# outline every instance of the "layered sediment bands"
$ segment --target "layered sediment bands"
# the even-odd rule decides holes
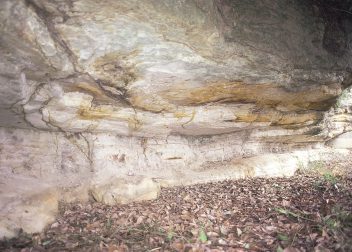
[[[338,1],[299,1],[281,0],[263,1],[217,0],[58,0],[2,0],[0,6],[0,189],[0,209],[11,209],[14,203],[20,210],[29,207],[32,213],[41,196],[50,211],[38,209],[43,220],[51,220],[59,201],[87,200],[89,196],[109,204],[156,197],[160,186],[166,186],[254,176],[275,176],[292,175],[299,165],[322,159],[342,159],[351,154],[349,142],[352,125],[351,112],[352,56],[352,17],[348,12],[350,6],[345,2],[337,6]],[[17,232],[11,226],[33,232],[46,225],[43,221],[35,230],[29,228],[34,215],[28,215],[25,226],[16,216],[0,210],[0,216],[7,216],[5,229],[0,229],[0,235],[13,235]],[[4,181],[26,181],[26,191],[7,186]]]
[[[327,110],[334,104],[344,87],[350,63],[350,50],[336,57],[324,49],[322,37],[328,30],[321,28],[324,24],[316,7],[300,3],[288,3],[287,8],[280,8],[281,4],[277,3],[274,8],[265,5],[251,6],[240,3],[210,1],[200,2],[187,1],[176,4],[172,2],[112,1],[57,2],[25,1],[4,1],[4,21],[8,20],[3,28],[10,39],[15,33],[24,37],[24,41],[10,43],[5,41],[3,48],[28,47],[34,50],[26,52],[9,49],[15,61],[5,56],[6,63],[16,62],[18,70],[11,78],[18,93],[3,98],[8,109],[3,108],[6,119],[2,125],[8,127],[16,126],[70,132],[109,132],[121,135],[150,136],[164,137],[170,134],[195,135],[206,135],[221,134],[259,127],[272,127],[290,129],[317,125]],[[39,64],[46,75],[33,76],[34,71],[23,63],[31,57],[37,61],[45,59]],[[273,15],[262,16],[262,33],[258,27],[257,17],[250,20],[244,16],[258,8]],[[21,13],[19,21],[11,20],[10,15]],[[287,30],[295,32],[297,39],[287,35]],[[23,22],[25,29],[19,28]],[[282,12],[281,16],[275,13]]]
[[[225,83],[219,82],[217,83],[212,83],[204,87],[192,88],[187,88],[185,85],[176,87],[170,90],[165,91],[162,96],[174,103],[181,105],[200,105],[212,102],[221,102],[254,103],[260,106],[276,107],[280,107],[285,110],[326,110],[334,103],[336,98],[341,92],[341,84],[321,85],[317,85],[297,88],[293,87],[283,87],[282,85],[268,84],[249,84],[241,82],[231,82]]]
[[[118,99],[114,99],[107,95],[96,84],[81,83],[70,85],[70,91],[64,91],[58,87],[52,87],[62,95],[51,98],[39,104],[40,94],[24,106],[25,111],[32,110],[27,120],[37,127],[47,129],[52,126],[68,132],[112,132],[117,132],[121,135],[150,136],[162,137],[172,134],[201,135],[213,135],[257,128],[270,131],[270,126],[274,129],[291,129],[291,132],[302,130],[313,132],[309,127],[316,127],[323,117],[323,111],[297,109],[292,111],[282,105],[277,105],[275,109],[266,104],[244,103],[211,103],[194,106],[177,106],[170,104],[169,108],[159,107],[161,112],[157,113],[152,111],[143,110],[134,103],[132,99],[127,98],[132,108]],[[36,124],[36,118],[40,117],[46,124]],[[154,103],[155,108],[159,104]],[[108,127],[113,124],[116,127]]]

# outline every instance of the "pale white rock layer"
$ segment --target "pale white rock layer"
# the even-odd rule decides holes
[[[41,232],[48,224],[53,222],[58,212],[59,192],[56,187],[51,184],[46,183],[45,181],[24,176],[11,176],[1,173],[0,200],[0,237],[11,237],[16,236],[21,229],[25,232],[32,233]]]
[[[352,132],[350,131],[351,132],[347,132],[340,135],[335,138],[328,143],[330,147],[341,149],[352,149]]]
[[[236,140],[232,135],[212,137],[200,140],[196,138],[182,137],[172,137],[168,139],[158,139],[119,137],[109,134],[68,135],[64,133],[44,132],[20,129],[14,130],[2,129],[0,146],[1,150],[0,160],[1,168],[0,201],[2,207],[0,213],[4,218],[1,224],[2,228],[0,235],[11,237],[21,228],[27,232],[37,232],[53,220],[57,211],[57,203],[61,200],[68,202],[87,200],[90,196],[97,200],[108,204],[125,203],[136,200],[146,200],[156,198],[161,186],[185,185],[206,182],[253,177],[292,176],[299,167],[308,166],[310,162],[348,158],[352,155],[350,150],[325,148],[319,144],[314,144],[309,149],[278,153],[279,149],[273,148],[271,153],[257,145],[251,147],[252,155],[244,158],[236,154],[244,147],[232,148]]]

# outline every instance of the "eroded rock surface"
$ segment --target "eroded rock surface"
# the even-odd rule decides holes
[[[0,193],[1,208],[0,213],[0,236],[11,237],[16,235],[21,230],[30,233],[41,232],[47,225],[55,220],[55,216],[58,212],[58,204],[59,198],[58,191],[49,184],[45,183],[41,180],[20,176],[14,177],[3,177],[1,182]]]
[[[349,137],[352,130],[352,75],[352,19],[347,10],[352,6],[349,1],[256,1],[252,2],[221,0],[127,0],[76,0],[72,1],[16,0],[2,0],[0,9],[0,172],[6,177],[24,176],[51,185],[52,190],[60,192],[59,199],[67,201],[87,200],[90,194],[97,200],[109,203],[156,197],[159,187],[250,176],[273,176],[292,175],[299,165],[310,161],[351,155]],[[22,202],[15,192],[10,201]],[[6,186],[0,184],[1,190],[6,191]],[[0,234],[9,235],[10,230]]]
[[[104,185],[93,186],[91,190],[92,195],[96,201],[111,205],[118,204],[124,204],[129,203],[133,201],[141,201],[155,199],[158,195],[160,191],[160,185],[152,179],[130,176],[129,178],[119,179],[114,178],[109,181],[104,180]]]

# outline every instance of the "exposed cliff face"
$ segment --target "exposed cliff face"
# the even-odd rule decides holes
[[[221,0],[154,0],[150,1],[78,0],[73,1],[3,0],[0,9],[0,155],[0,170],[3,178],[25,177],[28,185],[39,183],[52,186],[66,200],[87,200],[89,190],[94,199],[110,203],[155,197],[160,186],[250,176],[272,176],[293,174],[299,162],[305,163],[318,158],[332,158],[335,153],[348,155],[348,148],[352,147],[348,140],[352,129],[351,101],[352,35],[352,16],[347,11],[352,5],[347,1],[256,1],[252,2]],[[6,228],[0,234],[12,235],[15,227],[25,227],[23,223],[6,216]],[[37,193],[50,192],[51,197],[56,193],[38,188]],[[323,148],[326,144],[334,148],[328,150]]]

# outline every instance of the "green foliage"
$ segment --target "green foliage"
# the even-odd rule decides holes
[[[170,242],[172,240],[175,234],[173,233],[175,232],[169,231],[167,234],[167,238]]]
[[[276,252],[283,252],[285,250],[280,246],[278,246],[276,250]]]
[[[287,216],[291,216],[297,218],[301,217],[301,216],[293,212],[283,208],[277,208],[275,209],[278,213],[283,214]]]
[[[297,168],[298,173],[303,174],[309,174],[314,173],[321,174],[327,171],[327,170],[326,166],[324,162],[320,160],[311,161],[306,165],[301,161],[299,159],[298,164],[298,170]]]
[[[323,228],[327,228],[331,230],[337,230],[343,227],[347,227],[351,228],[352,226],[352,213],[347,211],[343,210],[341,206],[337,205],[335,206],[334,206],[330,214],[324,217],[323,216],[321,227]]]
[[[307,215],[302,212],[298,213],[296,213],[287,209],[281,208],[275,208],[275,210],[279,213],[287,216],[288,217],[294,218],[297,219],[301,219],[313,222],[315,221],[307,217]]]
[[[346,229],[352,229],[352,213],[343,209],[343,207],[339,205],[336,205],[331,209],[330,214],[317,218],[313,214],[313,216],[305,214],[302,212],[296,209],[295,212],[282,208],[276,208],[275,210],[279,213],[284,215],[288,217],[300,219],[307,220],[312,223],[318,230],[322,232],[322,236],[324,236],[324,233],[331,237],[337,237],[337,239],[347,239],[345,236]],[[281,242],[286,242],[290,240],[290,238],[284,234],[278,234],[277,236],[278,240],[283,241]],[[328,175],[326,179],[334,181],[335,180]],[[281,247],[277,247],[277,251],[283,251]],[[295,213],[298,211],[300,213]]]
[[[199,237],[198,237],[200,241],[204,243],[205,242],[208,240],[207,236],[203,228],[201,228],[199,232]]]
[[[109,218],[108,218],[105,224],[105,228],[109,230],[110,228],[111,230],[112,224],[111,219]]]
[[[337,189],[338,189],[337,185],[339,181],[339,178],[333,174],[328,166],[321,160],[317,160],[309,162],[307,166],[304,166],[302,162],[298,162],[298,172],[301,174],[312,175],[319,175],[320,177],[315,183],[315,188],[324,189],[326,189],[332,186],[333,186]]]
[[[329,172],[327,172],[323,174],[321,178],[320,178],[316,181],[314,186],[319,189],[326,190],[332,187],[338,190],[339,190],[338,184],[339,180],[339,178],[331,173]]]
[[[328,172],[328,173],[323,174],[323,178],[325,181],[326,182],[332,184],[332,185],[336,185],[338,181],[337,177],[332,174]]]
[[[289,239],[289,237],[287,235],[283,234],[278,234],[277,236],[279,240],[284,241],[288,241]]]
[[[44,247],[50,244],[51,242],[51,240],[47,240],[47,241],[42,242],[42,244]]]

